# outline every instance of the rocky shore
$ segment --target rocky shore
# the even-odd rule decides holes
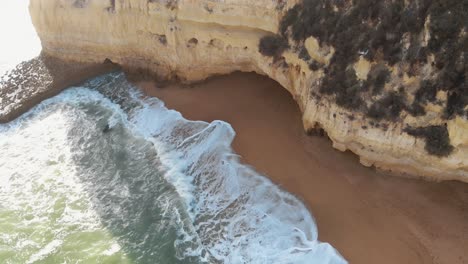
[[[37,104],[46,99],[56,95],[65,89],[73,85],[76,85],[92,77],[118,69],[116,65],[109,63],[80,63],[69,61],[65,61],[42,54],[37,57],[21,63],[4,75],[0,77],[0,123],[6,123],[16,118]]]

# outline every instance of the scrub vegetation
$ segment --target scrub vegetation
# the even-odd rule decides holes
[[[311,70],[322,69],[325,74],[318,90],[320,94],[332,96],[337,104],[349,110],[364,112],[369,118],[379,121],[396,121],[404,111],[415,117],[426,115],[425,106],[429,103],[440,104],[444,107],[442,119],[452,119],[459,115],[468,119],[468,82],[466,78],[468,57],[468,0],[384,0],[380,1],[366,0],[304,0],[288,10],[281,20],[278,34],[274,36],[266,36],[260,42],[259,50],[263,55],[278,58],[287,49],[292,48],[303,60],[308,62]],[[436,155],[445,155],[452,150],[444,125],[417,129],[405,130],[412,135],[425,138],[428,145],[427,152]],[[434,58],[431,68],[432,74],[421,81],[415,91],[402,86],[393,88],[390,67],[398,65],[405,65],[408,76],[420,75],[421,67],[430,63],[429,56]],[[310,56],[304,46],[304,41],[310,37],[316,38],[321,46],[325,45],[334,47],[335,52],[328,66],[312,62]],[[366,80],[358,80],[353,66],[361,56],[373,63]],[[440,90],[447,94],[447,99],[443,101],[437,99],[437,94]],[[421,41],[427,30],[430,37],[427,42]],[[414,95],[414,100],[409,101],[410,95]]]

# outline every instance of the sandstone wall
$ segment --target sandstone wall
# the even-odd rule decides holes
[[[401,174],[424,177],[436,180],[459,180],[468,182],[468,110],[466,106],[466,51],[462,44],[466,42],[466,25],[460,25],[450,37],[461,44],[450,48],[460,51],[452,56],[455,66],[440,66],[439,50],[448,48],[442,45],[437,51],[431,45],[439,37],[433,26],[439,13],[431,5],[423,14],[423,7],[402,2],[401,10],[387,12],[392,2],[383,1],[375,13],[363,13],[356,10],[368,10],[361,6],[355,6],[349,1],[279,0],[32,0],[30,10],[33,22],[42,42],[44,53],[64,60],[83,62],[102,62],[107,59],[131,69],[147,69],[165,79],[179,79],[185,82],[199,81],[216,74],[225,74],[235,71],[254,71],[276,80],[291,93],[303,113],[303,122],[306,130],[322,128],[333,142],[333,146],[342,151],[349,150],[359,155],[362,164]],[[418,13],[414,28],[402,28],[400,32],[384,28],[386,21],[393,26],[411,24],[404,19],[404,14],[414,9]],[[445,75],[455,74],[452,88],[442,89],[439,81]],[[429,79],[433,88],[424,88]],[[318,28],[304,28],[315,23]],[[411,55],[416,46],[417,56]]]

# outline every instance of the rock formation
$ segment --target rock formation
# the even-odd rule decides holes
[[[0,123],[5,123],[11,121],[42,101],[58,94],[65,89],[73,85],[77,85],[87,79],[97,75],[111,72],[117,70],[117,66],[110,63],[78,63],[65,61],[42,54],[30,60],[22,62],[8,72],[4,75],[0,77]]]
[[[384,0],[380,1],[362,0],[110,0],[32,0],[30,6],[33,22],[42,42],[44,54],[64,60],[91,63],[102,62],[108,59],[132,71],[150,71],[162,79],[176,79],[186,82],[199,81],[216,74],[225,74],[235,71],[254,71],[268,76],[278,82],[291,93],[303,113],[303,122],[306,130],[323,129],[333,142],[333,146],[342,151],[349,150],[359,155],[362,164],[401,174],[424,177],[436,180],[459,180],[468,182],[468,116],[467,55],[468,51],[467,20],[468,0]]]

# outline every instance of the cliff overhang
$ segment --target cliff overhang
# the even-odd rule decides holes
[[[153,72],[162,79],[177,79],[187,82],[199,81],[216,74],[225,74],[235,71],[252,71],[266,75],[278,82],[291,93],[302,111],[305,130],[322,128],[333,142],[333,146],[341,151],[350,150],[358,155],[362,164],[401,174],[425,177],[436,180],[459,180],[468,182],[468,144],[467,27],[466,0],[402,1],[368,1],[298,0],[290,1],[229,0],[225,1],[141,0],[100,1],[96,0],[33,0],[30,5],[31,17],[42,42],[44,54],[64,60],[99,64],[107,59],[131,70],[141,70]]]

